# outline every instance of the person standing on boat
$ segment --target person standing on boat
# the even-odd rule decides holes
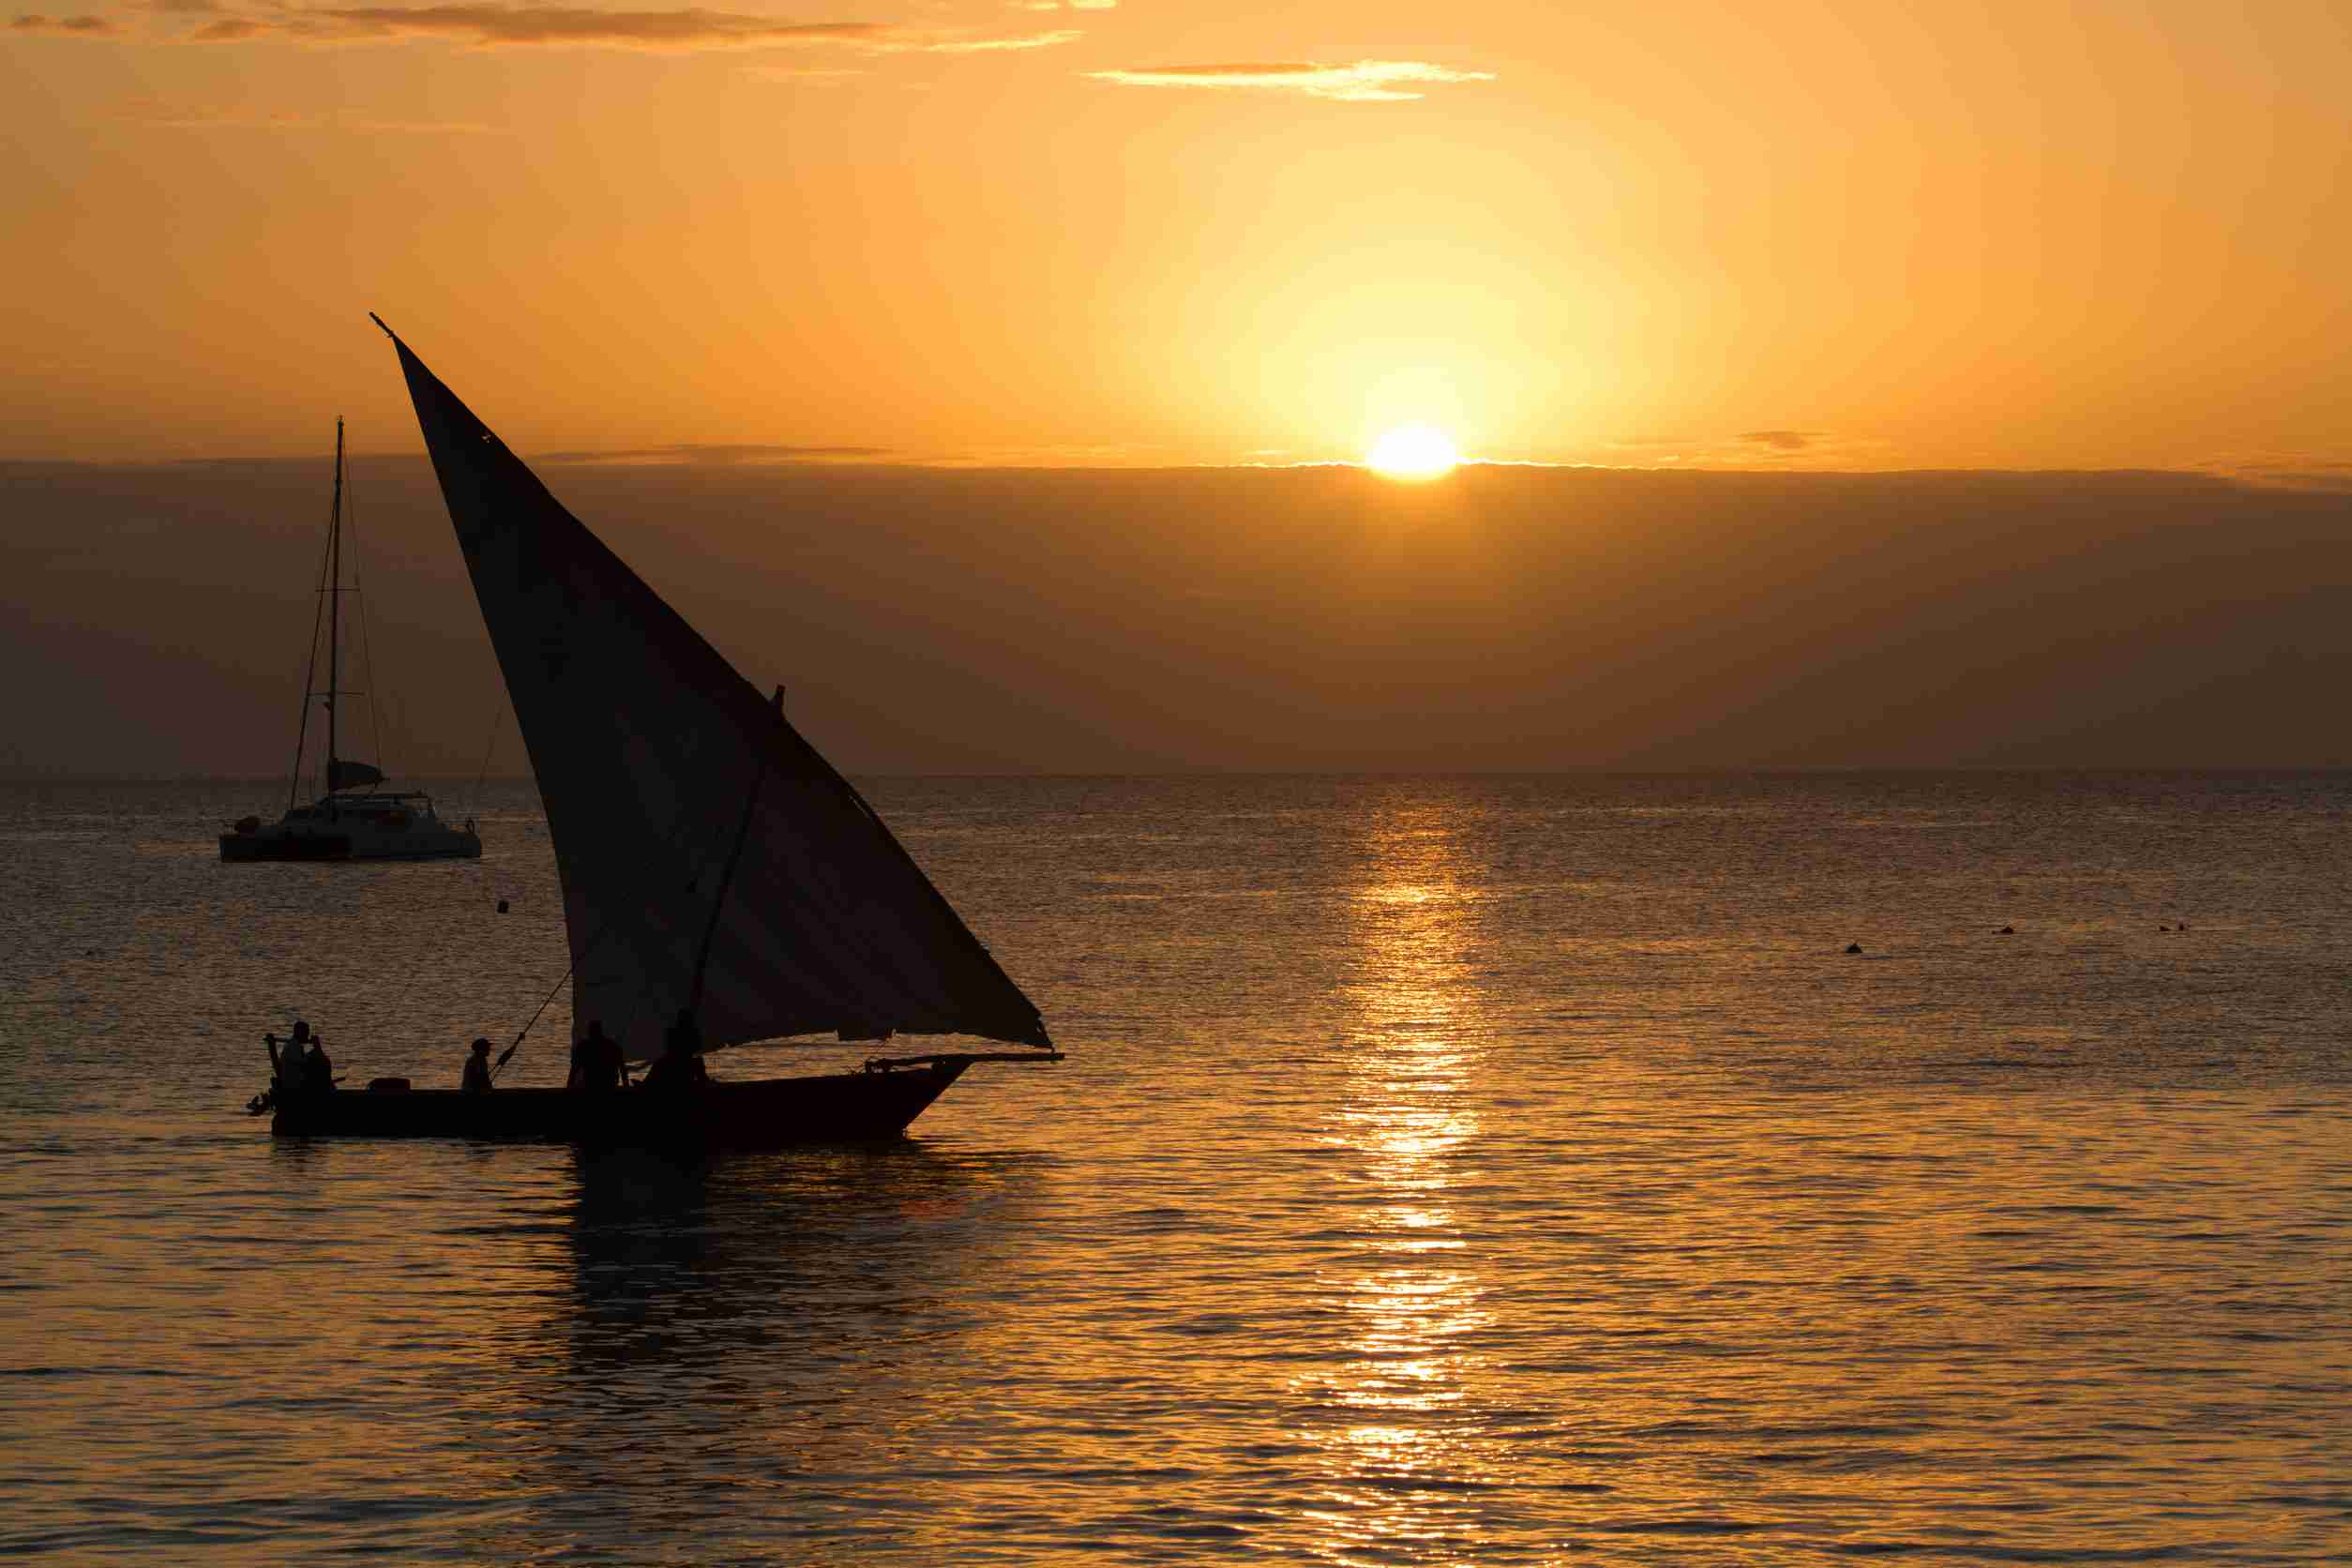
[[[590,1020],[582,1036],[574,1046],[566,1088],[594,1092],[618,1090],[626,1064],[619,1046],[605,1035],[601,1020]]]
[[[477,1037],[472,1044],[470,1055],[463,1068],[460,1087],[464,1093],[489,1093],[493,1087],[490,1063],[490,1042],[485,1037]]]

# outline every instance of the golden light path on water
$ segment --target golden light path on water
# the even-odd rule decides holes
[[[1321,1283],[1343,1301],[1357,1353],[1329,1379],[1315,1378],[1300,1390],[1325,1411],[1304,1436],[1321,1451],[1325,1506],[1311,1509],[1319,1554],[1338,1562],[1370,1561],[1406,1543],[1425,1546],[1457,1531],[1454,1508],[1496,1460],[1473,1440],[1474,1421],[1464,1419],[1479,1359],[1464,1341],[1494,1321],[1485,1289],[1470,1263],[1450,1192],[1481,1127],[1465,1088],[1486,1054],[1473,1018],[1462,1008],[1467,897],[1455,874],[1453,837],[1440,812],[1397,805],[1369,823],[1364,857],[1369,875],[1349,899],[1357,970],[1345,996],[1351,1020],[1344,1047],[1352,1065],[1326,1138],[1347,1152],[1361,1190],[1352,1268]]]

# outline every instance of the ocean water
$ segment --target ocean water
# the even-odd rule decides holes
[[[454,1081],[472,1035],[511,1038],[565,968],[551,856],[527,786],[445,792],[486,834],[480,863],[417,867],[222,867],[210,835],[272,794],[235,785],[0,787],[0,1552],[87,1561],[1142,1562],[1232,1556],[1312,1562],[2314,1561],[2352,1550],[2352,774],[872,780],[875,804],[1045,1012],[1068,1063],[974,1071],[892,1146],[673,1163],[552,1148],[276,1141],[240,1108],[267,1076],[261,1033],[309,1018],[348,1074]],[[559,995],[515,1060],[520,1081],[559,1079],[568,1020]],[[720,1077],[815,1070],[853,1048],[727,1052]]]

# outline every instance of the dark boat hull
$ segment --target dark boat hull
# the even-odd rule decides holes
[[[709,1148],[764,1148],[875,1140],[897,1136],[968,1069],[969,1060],[946,1056],[927,1066],[777,1079],[716,1082],[671,1095],[635,1089],[585,1094],[559,1089],[517,1089],[473,1094],[452,1090],[341,1090],[274,1107],[271,1129],[276,1136],[378,1138],[428,1138],[608,1144],[687,1144]]]
[[[378,860],[423,861],[481,857],[479,837],[457,835],[436,836],[419,845],[359,850],[349,837],[339,835],[279,835],[228,833],[219,836],[219,859],[226,862],[294,862]]]

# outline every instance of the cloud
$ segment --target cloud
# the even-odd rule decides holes
[[[215,0],[148,0],[143,8],[158,18],[212,19],[190,30],[167,30],[158,36],[194,42],[225,43],[269,38],[315,42],[426,39],[474,47],[583,47],[668,51],[825,46],[870,53],[965,53],[1031,50],[1066,43],[1083,36],[1074,29],[992,35],[966,28],[913,27],[897,23],[851,21],[788,22],[770,16],[701,8],[613,10],[570,5],[500,4],[493,0],[458,0],[424,6],[352,5],[308,8],[268,4],[233,10]],[[113,23],[95,16],[60,21],[34,15],[12,23],[18,29],[113,34]]]
[[[103,37],[116,35],[120,30],[111,19],[92,14],[53,18],[38,13],[18,15],[8,24],[11,31],[33,33],[46,33],[77,37]]]
[[[822,43],[851,44],[880,42],[895,30],[886,24],[851,22],[788,23],[770,17],[691,8],[670,10],[606,10],[566,6],[505,6],[490,4],[445,4],[415,8],[380,6],[318,8],[292,13],[280,30],[296,36],[316,32],[329,36],[443,38],[485,46],[590,46],[658,49],[690,49]]]
[[[1250,62],[1108,70],[1087,73],[1091,78],[1129,85],[1284,91],[1342,101],[1408,101],[1425,96],[1413,89],[1429,85],[1492,81],[1494,73],[1458,70],[1424,62],[1363,60],[1344,65],[1320,65],[1300,62]]]
[[[2256,487],[2336,494],[2352,492],[2352,462],[2315,456],[2295,456],[2225,460],[2199,466],[2208,471]]]
[[[1084,35],[1078,30],[1056,30],[1002,37],[940,38],[933,41],[881,45],[883,49],[949,53],[983,53],[1051,47],[1074,41]]]
[[[1106,10],[1117,8],[1118,0],[1009,0],[1011,8],[1034,12],[1049,12],[1066,8],[1073,10]]]
[[[1722,434],[1651,432],[1610,439],[1587,447],[1530,449],[1516,453],[1496,454],[1550,465],[1729,470],[1775,473],[1832,471],[1884,472],[1894,467],[1895,446],[1889,440],[1873,436],[1833,434],[1823,430],[1785,429]]]
[[[701,464],[729,466],[786,463],[867,463],[885,461],[897,455],[890,448],[851,445],[790,445],[761,444],[680,444],[633,449],[562,451],[534,454],[534,460],[554,463],[606,465],[660,465]]]

